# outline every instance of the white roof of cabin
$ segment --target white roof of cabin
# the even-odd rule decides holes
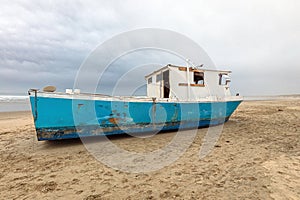
[[[178,66],[170,64],[169,64],[165,66],[145,76],[146,79],[151,76],[157,73],[158,72],[162,71],[170,67],[176,67],[174,68],[185,67],[187,66]],[[231,71],[229,70],[225,70],[209,69],[202,68],[197,70],[204,71],[210,71],[224,73],[231,73]]]

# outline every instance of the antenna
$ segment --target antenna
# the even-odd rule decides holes
[[[201,66],[202,68],[204,64],[202,64],[195,66],[195,65],[190,59],[186,59],[186,62],[191,65],[193,65],[191,66],[197,69],[201,68]]]
[[[199,68],[203,67],[204,64],[199,65],[195,66],[199,69]]]

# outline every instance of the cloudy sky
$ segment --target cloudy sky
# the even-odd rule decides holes
[[[232,70],[232,91],[247,95],[300,94],[300,0],[260,0],[242,1],[238,0],[182,1],[89,1],[85,0],[81,1],[32,1],[22,1],[0,0],[0,94],[15,93],[24,93],[30,88],[41,88],[46,85],[56,85],[58,89],[72,88],[79,67],[91,52],[100,44],[116,35],[128,31],[141,28],[157,28],[171,30],[183,34],[196,42],[203,48],[218,67]],[[165,64],[170,63],[165,59],[158,59],[159,52],[152,60],[147,57],[147,63],[154,63]],[[143,70],[136,74],[136,79],[143,78]],[[129,67],[131,59],[123,59]],[[176,62],[176,59],[170,58],[171,62]]]

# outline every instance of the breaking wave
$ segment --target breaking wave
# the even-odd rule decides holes
[[[27,102],[29,101],[29,97],[28,96],[24,96],[10,95],[0,95],[0,102],[5,102],[10,103],[10,102],[12,103],[17,102],[15,103],[19,102],[21,103],[23,102]]]

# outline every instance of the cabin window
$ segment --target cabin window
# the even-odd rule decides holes
[[[203,86],[204,82],[204,73],[203,72],[199,72],[195,71],[194,74],[194,83],[197,84],[202,84]]]
[[[152,77],[148,78],[148,84],[151,84],[152,82]]]
[[[157,74],[156,77],[156,82],[158,82],[162,80],[162,74],[160,73],[161,74]]]
[[[219,74],[219,85],[227,85],[230,81],[230,76],[229,78],[228,74]]]

